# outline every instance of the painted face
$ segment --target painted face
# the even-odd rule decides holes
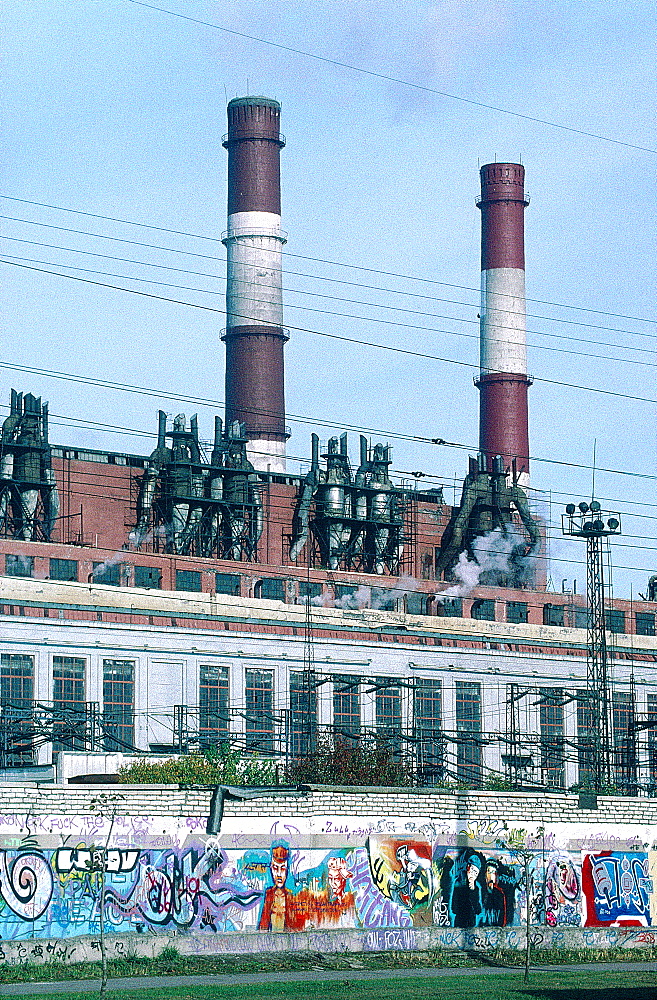
[[[479,872],[479,866],[474,862],[472,861],[468,863],[466,870],[466,877],[469,888],[473,888],[476,881],[477,876]]]
[[[497,878],[497,869],[493,866],[488,866],[486,869],[486,883],[489,888],[495,885]]]
[[[332,895],[336,897],[343,895],[345,890],[346,881],[342,876],[340,872],[336,870],[337,871],[329,871],[328,882]]]
[[[279,888],[283,887],[287,878],[288,870],[288,854],[286,849],[282,847],[277,847],[273,849],[270,867],[271,875],[275,887]]]

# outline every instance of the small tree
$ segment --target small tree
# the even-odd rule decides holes
[[[254,785],[274,785],[279,783],[275,763],[248,756],[232,748],[225,741],[208,747],[201,753],[186,754],[179,757],[155,760],[144,758],[118,770],[118,778],[121,783],[131,783],[229,785],[241,786]]]
[[[498,838],[496,846],[502,850],[508,851],[518,862],[522,870],[522,878],[520,884],[524,885],[526,900],[525,927],[526,934],[524,972],[524,982],[528,981],[530,972],[532,943],[531,930],[531,891],[532,887],[531,874],[532,864],[538,853],[542,853],[542,848],[538,851],[534,845],[536,838],[543,838],[545,831],[543,826],[537,828],[536,834],[532,835],[523,829],[510,829],[504,823],[504,834]]]
[[[360,745],[327,739],[318,741],[313,752],[292,761],[288,769],[288,778],[295,783],[308,782],[322,784],[368,786],[409,786],[413,784],[413,769],[401,756],[391,753],[390,748],[365,747]]]
[[[108,850],[119,804],[125,797],[119,793],[102,793],[97,797],[91,800],[90,809],[92,813],[105,820],[109,820],[109,824],[105,842],[101,850],[92,854],[92,867],[100,876],[99,902],[101,973],[100,996],[105,997],[107,990],[108,977],[107,972],[107,958],[105,936],[105,896]]]

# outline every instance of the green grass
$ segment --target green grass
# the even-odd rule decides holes
[[[524,952],[497,950],[482,954],[437,950],[424,952],[334,953],[293,953],[214,956],[183,956],[172,946],[168,946],[154,960],[129,955],[108,961],[109,978],[157,975],[205,975],[279,972],[289,970],[297,971],[321,968],[329,970],[376,969],[380,970],[408,968],[414,969],[467,967],[473,970],[490,965],[516,967],[524,965]],[[0,965],[0,983],[63,981],[100,978],[100,962],[65,963],[49,962],[45,964]],[[567,949],[534,951],[532,960],[539,965],[558,965],[612,962],[657,961],[657,947],[630,950],[617,949]]]
[[[251,986],[192,986],[134,991],[108,989],[108,1000],[221,1000],[351,1000],[391,1000],[475,1000],[648,1000],[655,995],[655,974],[629,969],[616,972],[581,972],[568,974],[568,969],[553,973],[534,972],[527,984],[522,983],[522,974],[481,976],[474,972],[466,977],[438,979],[415,976],[407,980],[387,979],[374,982],[352,980],[308,983],[273,983]],[[87,1000],[95,994],[73,992],[56,994],[59,1000]]]

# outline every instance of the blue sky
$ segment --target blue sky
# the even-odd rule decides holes
[[[400,347],[446,360],[420,359],[293,330],[286,351],[287,411],[319,421],[319,427],[288,420],[293,430],[289,454],[307,457],[311,429],[328,438],[329,422],[452,441],[476,448],[478,403],[476,388],[479,259],[478,166],[492,160],[523,160],[531,199],[526,226],[529,364],[536,381],[530,392],[530,435],[533,488],[554,521],[569,498],[589,497],[594,446],[598,467],[634,474],[596,473],[596,494],[628,514],[614,554],[616,594],[635,597],[657,567],[656,404],[551,384],[544,379],[655,400],[657,330],[652,322],[655,285],[654,154],[630,146],[656,150],[654,8],[650,2],[525,3],[502,0],[433,3],[299,2],[267,6],[243,0],[162,0],[159,7],[424,87],[620,141],[616,143],[515,117],[332,65],[122,0],[6,0],[4,18],[5,195],[196,234],[185,237],[5,200],[3,229],[5,253],[47,263],[35,265],[222,309],[224,249],[217,240],[225,228],[226,153],[221,144],[227,99],[250,92],[278,98],[283,104],[283,224],[289,235],[285,283],[286,322],[297,327]],[[0,368],[0,402],[7,403],[10,386],[43,394],[67,425],[53,421],[53,440],[141,453],[152,450],[150,438],[71,426],[70,417],[153,433],[157,410],[198,412],[202,433],[211,434],[213,406],[178,402],[168,394],[223,400],[223,316],[3,264],[3,360],[9,363],[154,388],[161,397],[114,391]],[[467,469],[467,451],[391,439],[398,471],[422,470],[447,486],[448,500]],[[580,548],[559,540],[554,547],[553,582],[576,577],[584,589]],[[115,242],[46,226],[116,237]],[[119,276],[84,274],[73,266]]]

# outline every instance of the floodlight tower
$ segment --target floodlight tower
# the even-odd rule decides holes
[[[570,502],[561,518],[563,535],[586,540],[587,546],[587,717],[585,726],[588,758],[591,764],[594,786],[597,791],[603,790],[611,781],[612,734],[605,613],[603,551],[603,540],[621,533],[621,514],[602,511],[600,504],[593,499],[590,504],[582,501],[577,507]]]

